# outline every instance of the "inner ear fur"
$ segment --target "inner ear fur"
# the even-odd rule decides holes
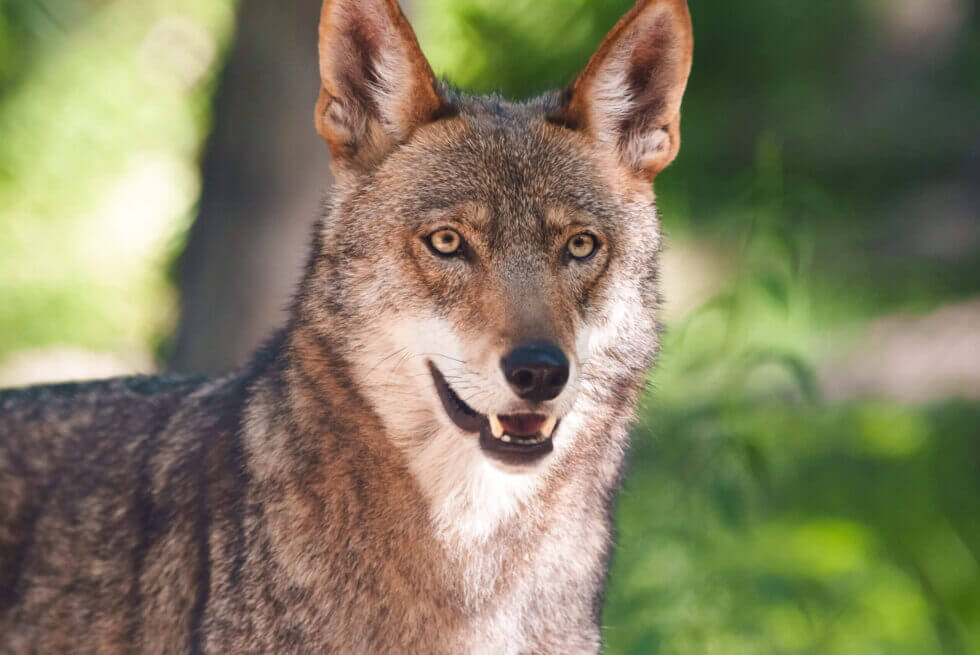
[[[328,143],[336,166],[362,168],[373,166],[398,144],[406,140],[414,129],[447,113],[447,107],[438,92],[433,72],[421,51],[415,34],[395,0],[324,0],[319,27],[319,66],[321,77],[321,88],[315,115],[316,129]]]
[[[680,148],[680,108],[691,67],[693,51],[693,30],[686,0],[640,0],[610,31],[584,69],[566,92],[564,104],[549,120],[572,129],[584,131],[601,144],[614,148],[621,160],[635,175],[650,181],[674,160]]]

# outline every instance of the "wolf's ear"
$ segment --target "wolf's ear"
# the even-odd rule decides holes
[[[681,102],[691,68],[693,45],[692,25],[686,0],[639,0],[632,10],[616,24],[568,91],[563,106],[550,118],[552,122],[589,133],[595,140],[615,148],[621,159],[637,176],[651,181],[676,157],[680,143],[679,127]]]
[[[395,0],[324,0],[319,28],[319,67],[321,75],[321,89],[316,108],[315,123],[318,131],[328,144],[336,164],[344,168],[366,169],[376,164],[398,144],[406,140],[415,128],[436,118],[445,109],[436,88],[433,72],[422,53],[415,35]]]

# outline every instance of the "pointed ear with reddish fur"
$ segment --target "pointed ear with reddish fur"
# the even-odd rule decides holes
[[[415,128],[436,118],[443,111],[443,102],[437,91],[433,73],[421,51],[415,35],[395,0],[324,0],[319,29],[319,67],[321,75],[321,89],[315,116],[316,129],[328,143],[336,165],[344,169],[368,169],[375,165],[400,143],[404,142]]]
[[[681,102],[691,68],[693,45],[692,25],[686,0],[641,0],[613,28],[569,90],[567,100],[551,120],[573,129],[586,131],[592,138],[615,149],[624,164],[639,177],[650,181],[676,158],[680,143],[679,128]]]

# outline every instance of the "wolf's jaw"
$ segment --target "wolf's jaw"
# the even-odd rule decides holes
[[[482,414],[471,408],[456,394],[437,367],[430,361],[428,365],[439,397],[446,412],[455,425],[465,432],[478,433],[480,447],[484,454],[508,466],[524,466],[535,463],[553,450],[553,434],[560,420],[555,415],[528,414]]]

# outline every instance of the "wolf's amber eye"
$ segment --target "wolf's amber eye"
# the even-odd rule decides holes
[[[462,244],[462,240],[459,234],[454,230],[448,228],[439,230],[429,236],[429,242],[432,248],[440,255],[448,256],[456,254],[460,251]]]
[[[597,241],[593,235],[586,233],[582,233],[572,237],[567,244],[567,251],[574,259],[585,260],[591,257],[595,252],[597,248]]]

